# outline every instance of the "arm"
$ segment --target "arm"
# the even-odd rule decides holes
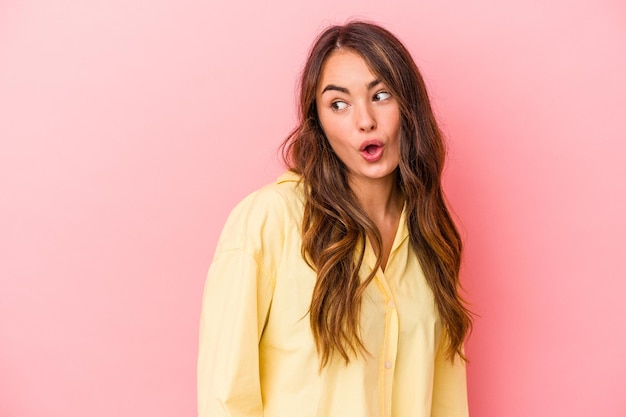
[[[277,266],[281,261],[284,238],[285,222],[287,218],[285,201],[277,186],[271,185],[251,194],[239,203],[230,214],[221,234],[207,278],[205,286],[200,326],[198,366],[198,417],[261,417],[263,413],[262,389],[260,381],[259,352],[259,343],[267,321],[274,292]]]
[[[272,292],[271,284],[259,267],[254,256],[239,249],[228,249],[217,253],[209,271],[204,293],[200,327],[198,366],[198,417],[242,417],[263,416],[263,410],[259,377],[259,363],[258,344],[268,311]]]
[[[466,378],[466,368],[465,363],[457,354],[453,362],[447,358],[445,350],[447,342],[445,332],[441,339],[435,360],[435,365],[431,417],[466,417],[469,415],[468,408]]]

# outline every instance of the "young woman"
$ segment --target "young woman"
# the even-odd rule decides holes
[[[445,205],[441,184],[445,149],[420,73],[405,47],[389,31],[370,23],[355,22],[326,29],[314,43],[301,78],[299,124],[282,146],[289,171],[276,181],[245,198],[231,213],[218,243],[205,288],[201,324],[198,369],[198,404],[200,417],[241,416],[294,417],[385,417],[468,416],[463,345],[472,321],[457,291],[462,242]]]

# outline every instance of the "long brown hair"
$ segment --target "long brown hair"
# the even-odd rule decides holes
[[[381,263],[382,243],[380,232],[358,203],[348,184],[345,165],[333,152],[322,130],[316,108],[316,94],[323,64],[332,52],[338,49],[347,49],[360,55],[375,75],[388,87],[398,103],[401,115],[400,159],[397,179],[406,199],[405,208],[411,244],[417,255],[427,281],[434,294],[436,305],[448,337],[447,355],[452,360],[457,353],[463,358],[463,343],[471,325],[470,314],[458,292],[462,242],[444,201],[441,179],[445,156],[445,146],[431,107],[424,81],[409,52],[395,36],[385,29],[370,23],[354,21],[342,26],[330,26],[317,39],[310,52],[300,80],[299,123],[283,144],[283,156],[287,167],[301,175],[306,191],[302,233],[303,237],[302,253],[305,260],[316,270],[317,278],[309,311],[311,327],[323,368],[335,351],[346,361],[365,350],[359,335],[359,320],[362,295]],[[372,237],[372,244],[378,256],[376,268],[361,281],[359,273],[364,253],[366,236]]]

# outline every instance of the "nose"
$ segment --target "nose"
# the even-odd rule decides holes
[[[376,121],[373,110],[367,104],[362,106],[358,106],[356,113],[356,121],[358,129],[363,132],[368,132],[376,129]]]

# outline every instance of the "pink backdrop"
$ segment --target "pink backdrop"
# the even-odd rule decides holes
[[[324,25],[354,17],[373,18],[403,38],[421,67],[451,146],[445,184],[467,240],[463,279],[478,319],[468,347],[470,404],[474,417],[626,416],[626,317],[624,261],[626,257],[626,5],[620,0],[530,2],[526,1],[320,1],[301,3],[277,0],[266,2],[92,0],[88,1],[4,0],[0,6],[0,417],[45,416],[190,416],[195,414],[195,360],[201,292],[215,242],[227,213],[241,197],[282,172],[274,151],[293,125],[295,80],[312,39]]]

